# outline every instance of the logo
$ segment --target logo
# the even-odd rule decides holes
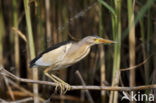
[[[121,98],[121,101],[125,100],[132,101],[154,101],[154,94],[141,94],[140,91],[136,92],[131,91],[130,94],[127,93],[123,91],[124,92],[122,92],[124,96]]]

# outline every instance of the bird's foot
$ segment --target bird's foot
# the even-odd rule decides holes
[[[56,82],[55,92],[56,91],[57,91],[59,87],[60,89],[60,93],[61,95],[64,94],[69,90],[70,90],[71,86],[68,84],[64,82]]]
[[[49,68],[45,70],[44,73],[47,77],[48,77],[53,81],[56,83],[55,91],[59,90],[58,89],[59,86],[60,88],[60,94],[65,94],[69,89],[70,91],[71,86],[70,85],[66,83],[62,80],[56,76],[52,74],[50,75],[48,72]]]
[[[71,87],[70,85],[59,78],[52,74],[51,75],[52,79],[53,77],[53,81],[57,84],[55,88],[55,91],[59,90],[58,89],[59,86],[60,88],[60,94],[65,94],[69,89],[70,91]],[[54,80],[55,80],[56,81],[54,81]]]
[[[61,85],[62,83],[62,87],[59,87],[63,90],[61,90],[64,95],[67,91],[69,91],[71,87],[68,83],[62,82]]]

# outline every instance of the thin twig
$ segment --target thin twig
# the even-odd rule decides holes
[[[12,27],[12,30],[18,34],[20,38],[21,37],[27,44],[27,38],[26,37],[21,31],[14,27]]]
[[[88,90],[86,89],[91,90],[100,90],[115,91],[130,91],[143,90],[152,89],[156,89],[156,84],[152,84],[150,85],[146,85],[131,87],[121,87],[105,86],[71,86],[71,90]],[[10,77],[13,79],[17,80],[21,82],[32,83],[40,84],[44,85],[57,86],[57,84],[52,82],[44,81],[36,80],[26,79],[20,78],[11,73],[6,70],[1,66],[0,67],[0,74],[3,75]]]
[[[68,36],[73,40],[75,41],[79,41],[81,39],[78,39],[72,35],[72,34],[68,32]]]
[[[14,82],[10,79],[8,79],[9,83],[16,88],[17,88],[26,94],[30,96],[34,97],[34,94],[28,90],[27,90],[23,87],[20,86]],[[43,101],[41,102],[46,101],[41,97],[39,96],[40,101]]]
[[[33,97],[30,97],[26,98],[12,102],[9,103],[25,103],[29,101],[32,101],[33,99]]]
[[[1,98],[0,97],[0,102],[3,103],[9,103],[7,101]]]
[[[10,96],[13,101],[15,100],[14,93],[13,95],[12,89],[9,84],[8,82],[8,78],[5,76],[4,75],[4,79],[9,92]]]
[[[67,21],[62,25],[57,28],[57,31],[63,31],[65,28],[65,24],[68,25],[68,24],[72,24],[74,20],[79,19],[77,18],[83,17],[86,13],[87,12],[91,9],[98,4],[96,0],[95,2],[86,8],[77,13],[75,13],[77,14],[72,17],[68,19],[70,20]]]
[[[3,99],[0,98],[1,103],[22,103],[30,101],[34,100],[33,99],[32,97],[27,97],[29,98],[20,99],[22,100],[12,101],[7,101]]]
[[[86,84],[81,75],[79,71],[77,69],[76,73],[78,76],[83,86],[86,86]],[[94,103],[93,99],[92,98],[89,91],[87,90],[85,90],[86,93],[89,101],[90,103]]]
[[[141,66],[147,62],[150,58],[152,56],[150,56],[141,63],[134,66],[132,66],[128,68],[120,69],[120,71],[125,71],[135,69]]]

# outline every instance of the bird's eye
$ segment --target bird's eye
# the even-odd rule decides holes
[[[96,39],[93,40],[96,42],[100,41],[96,38]]]

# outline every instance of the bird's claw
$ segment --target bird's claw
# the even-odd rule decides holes
[[[56,88],[55,86],[55,91],[59,90],[58,89],[59,86],[60,88],[60,93],[61,95],[64,94],[69,90],[71,89],[69,88],[71,88],[69,84],[65,83],[59,83],[61,82],[57,83]]]
[[[57,88],[60,87],[60,94],[65,94],[69,89],[70,91],[71,86],[68,84],[64,82],[64,81],[52,74],[50,75],[46,72],[45,71],[45,75],[50,78],[50,79],[56,83],[55,92],[59,89]]]
[[[56,84],[55,91],[57,91],[59,86],[60,90],[60,93],[61,95],[66,93],[67,91],[71,89],[71,86],[69,84],[62,81],[57,81]]]
[[[69,85],[70,84],[64,83],[64,87],[63,94],[64,94],[69,90],[71,89],[71,86]]]

